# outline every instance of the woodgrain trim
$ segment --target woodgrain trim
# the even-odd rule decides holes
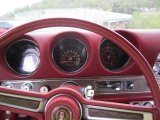
[[[0,92],[0,104],[6,106],[12,107],[20,109],[22,109],[35,112],[39,112],[43,111],[45,100],[41,99],[42,98],[37,98],[25,96],[18,95],[5,93]]]
[[[148,112],[136,111],[124,109],[112,108],[106,107],[96,106],[86,105],[82,105],[83,107],[83,118],[91,120],[153,120],[153,116],[152,113]]]

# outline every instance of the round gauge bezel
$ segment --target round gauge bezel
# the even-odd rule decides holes
[[[25,82],[21,85],[21,89],[22,91],[27,91],[27,90],[23,90],[24,87],[25,86],[27,85],[28,87],[31,87],[31,90],[28,91],[34,91],[34,86],[32,82]],[[27,85],[27,84],[29,84]],[[29,85],[29,86],[28,85]]]
[[[10,44],[7,48],[5,52],[5,60],[7,65],[11,70],[17,74],[27,76],[27,75],[31,75],[35,73],[39,67],[41,62],[40,56],[41,56],[40,54],[40,50],[38,44],[34,41],[31,39],[22,38],[22,39],[17,40],[19,39],[17,39]],[[24,71],[26,73],[19,72],[13,68],[12,68],[8,62],[7,57],[7,52],[11,46],[15,44],[16,43],[21,42],[22,41],[31,42],[33,44],[38,48],[39,58],[39,63],[37,65],[36,69],[32,72],[26,72]]]
[[[8,87],[10,88],[14,88],[14,85],[12,83],[8,82],[2,82],[0,86],[8,88],[7,87],[8,85],[12,87]]]
[[[131,59],[129,55],[128,56],[128,60],[124,63],[125,64],[120,67],[121,68],[114,69],[110,69],[105,66],[102,61],[101,54],[102,43],[103,45],[104,43],[104,42],[108,41],[112,43],[114,45],[120,49],[121,49],[121,51],[125,53],[126,54],[127,54],[124,50],[119,47],[114,43],[112,42],[107,38],[103,39],[100,45],[99,54],[100,61],[102,65],[105,69],[113,72],[122,70],[123,69],[131,62]]]
[[[59,68],[57,69],[64,73],[72,73],[70,74],[75,73],[76,73],[80,71],[85,67],[88,60],[88,56],[89,52],[88,54],[88,49],[86,45],[83,41],[83,40],[78,39],[74,37],[68,37],[64,38],[60,38],[62,39],[58,40],[58,43],[57,41],[53,48],[52,53],[52,58],[54,63],[56,67],[57,68]],[[86,58],[86,59],[84,63],[79,69],[72,71],[66,71],[60,68],[57,64],[54,58],[55,58],[54,55],[54,51],[56,46],[60,43],[65,40],[68,40],[66,39],[70,39],[78,42],[81,43],[86,50],[86,55],[87,53]]]

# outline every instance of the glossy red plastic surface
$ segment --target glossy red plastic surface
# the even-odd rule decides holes
[[[134,75],[141,74],[141,72],[139,68],[131,58],[130,61],[124,68],[116,71],[110,71],[105,68],[104,67],[101,63],[99,53],[100,49],[100,45],[104,38],[100,35],[84,30],[78,29],[80,30],[74,30],[74,32],[71,28],[71,30],[67,30],[55,31],[47,33],[42,33],[41,35],[41,32],[31,33],[24,35],[14,40],[10,40],[9,42],[6,41],[3,46],[0,47],[0,52],[1,50],[0,57],[1,55],[0,64],[0,80],[5,80],[10,79],[12,80],[17,79],[30,78],[34,79],[39,78],[55,78],[74,77],[90,77],[97,76],[126,75]],[[10,44],[19,39],[29,39],[35,41],[39,47],[40,51],[40,57],[41,61],[39,67],[36,72],[30,75],[26,75],[26,76],[18,74],[11,70],[8,66],[5,60],[5,54],[7,49]],[[54,61],[52,56],[52,52],[56,43],[60,41],[63,38],[68,36],[72,36],[77,38],[83,41],[87,47],[88,51],[88,59],[85,65],[79,71],[72,73],[67,73],[60,70],[56,65]],[[160,42],[159,37],[160,39],[160,31],[158,30],[144,30],[138,31],[140,30],[119,30],[115,31],[117,32],[123,36],[137,47],[145,57],[152,67],[160,51],[159,42]],[[152,36],[154,36],[154,40],[153,38]]]
[[[2,29],[0,29],[0,35],[6,31],[8,30]]]
[[[55,116],[53,112],[54,112],[58,112],[56,111],[55,111],[57,107],[58,110],[59,108],[59,107],[68,109],[70,113],[70,116],[69,117],[73,120],[79,120],[81,117],[82,112],[80,106],[78,105],[81,105],[76,102],[78,101],[76,101],[72,98],[68,96],[62,95],[60,96],[58,96],[50,100],[49,103],[47,103],[45,114],[45,120],[51,120],[55,117],[57,117],[56,114],[56,113],[55,114]],[[59,112],[63,110],[59,110],[58,113]]]
[[[17,39],[9,41],[7,44],[7,40],[5,45],[1,46],[0,50],[2,51],[0,55],[2,59],[0,59],[0,74],[0,79],[3,80],[12,79],[33,78],[33,79],[38,78],[43,78],[64,77],[91,77],[95,76],[122,75],[134,75],[141,74],[141,72],[139,68],[132,59],[124,68],[123,68],[117,71],[110,71],[105,69],[101,63],[100,59],[99,58],[99,49],[101,43],[105,38],[100,35],[85,30],[79,29],[73,29],[65,30],[67,29],[62,29],[60,30],[54,30],[51,32],[44,32],[30,33],[17,38]],[[31,75],[27,76],[20,75],[12,71],[8,66],[5,60],[5,53],[9,45],[10,44],[19,39],[29,39],[35,41],[39,47],[41,54],[41,63],[37,71]],[[52,53],[53,49],[57,42],[61,40],[61,38],[69,36],[75,37],[83,41],[86,45],[88,49],[89,57],[89,58],[85,66],[79,71],[72,74],[66,73],[57,68],[54,62],[52,57]],[[160,52],[160,46],[159,48],[160,40],[160,30],[114,30],[118,33],[124,37],[134,45],[138,48],[145,57],[150,64],[152,67],[157,57]],[[4,32],[8,30],[1,29],[0,34],[4,33]],[[96,71],[94,70],[97,69]]]

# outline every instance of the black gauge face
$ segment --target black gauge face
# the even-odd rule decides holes
[[[37,46],[34,42],[26,40],[19,40],[21,41],[17,41],[11,45],[8,49],[6,54],[6,58],[7,62],[11,69],[20,74],[30,74],[34,72],[35,72],[38,67],[40,63],[40,54],[39,50]]]
[[[106,68],[110,70],[117,70],[121,68],[128,62],[129,58],[129,56],[120,48],[116,45],[110,41],[109,40],[105,40],[101,45],[100,50],[100,55],[102,63],[104,66]]]
[[[61,69],[66,72],[74,72],[80,69],[85,63],[87,59],[87,50],[83,43],[82,42],[72,38],[68,39],[65,39],[59,42],[54,49],[53,54],[54,60],[57,66]]]

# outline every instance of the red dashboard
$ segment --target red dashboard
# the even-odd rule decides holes
[[[159,59],[157,59],[158,55],[160,52],[160,30],[145,30],[137,29],[133,30],[129,29],[123,30],[111,30],[86,21],[71,19],[47,19],[33,22],[7,30],[0,30],[0,103],[0,120],[8,118],[12,120],[36,120],[59,120],[59,117],[67,118],[64,120],[88,120],[86,119],[94,120],[96,119],[101,120],[113,118],[113,120],[120,119],[129,120],[127,119],[142,120],[147,120],[148,118],[152,120],[159,120],[160,102],[159,103],[160,95],[158,81],[160,81],[160,71],[154,73],[152,69],[157,64],[159,71]],[[54,27],[52,28],[37,30],[37,29],[47,27]],[[64,27],[56,27],[58,26],[66,26]]]
[[[129,59],[123,67],[116,70],[110,70],[106,69],[102,63],[100,53],[100,48],[103,41],[103,40],[107,39],[102,36],[95,33],[80,29],[71,29],[67,30],[63,29],[59,30],[54,30],[54,29],[48,32],[37,31],[37,32],[28,33],[14,40],[8,41],[2,46],[0,48],[1,53],[0,66],[1,67],[0,72],[1,73],[0,78],[2,80],[12,79],[31,78],[52,78],[77,77],[86,77],[105,76],[130,75],[137,75],[141,74],[140,70],[139,69],[131,58]],[[28,75],[26,75],[20,74],[11,69],[10,68],[7,63],[6,58],[6,52],[9,46],[15,42],[21,40],[29,40],[35,42],[39,49],[40,53],[40,63],[38,67],[35,72]],[[83,65],[81,69],[74,72],[66,72],[59,69],[54,61],[53,56],[53,50],[56,44],[64,38],[73,38],[77,39],[81,41],[85,44],[88,53],[87,58],[85,65]],[[116,30],[117,33],[123,36],[130,42],[135,45],[147,59],[151,66],[153,66],[155,62],[160,51],[159,43],[160,41],[160,30]]]

